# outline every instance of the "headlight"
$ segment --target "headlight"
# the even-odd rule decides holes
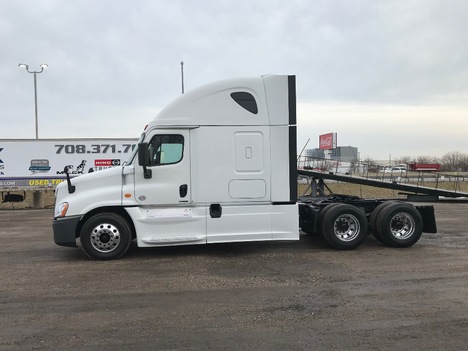
[[[63,202],[55,206],[54,216],[55,218],[59,217],[63,217],[65,216],[68,209],[69,205],[67,202]]]

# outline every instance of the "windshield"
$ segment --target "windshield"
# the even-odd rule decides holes
[[[134,160],[136,155],[138,151],[138,143],[139,145],[143,141],[145,137],[145,133],[143,132],[140,137],[137,143],[135,148],[133,149],[131,154],[129,155],[128,159],[124,162],[124,166],[132,164],[133,160]]]

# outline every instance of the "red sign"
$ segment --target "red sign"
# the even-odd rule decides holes
[[[94,162],[95,167],[102,166],[112,166],[112,159],[96,159]]]
[[[95,160],[94,161],[94,166],[97,167],[105,167],[120,166],[120,163],[121,165],[120,159],[97,159]]]
[[[319,138],[319,149],[322,150],[326,150],[333,149],[337,147],[337,133],[327,133],[329,134],[320,135]]]

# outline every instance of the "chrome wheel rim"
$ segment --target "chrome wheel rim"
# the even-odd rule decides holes
[[[120,242],[120,233],[117,227],[111,224],[107,223],[97,225],[92,231],[91,234],[91,243],[94,249],[98,250],[97,251],[106,253],[115,250],[118,246]]]
[[[343,214],[336,219],[334,223],[334,234],[342,241],[349,242],[354,240],[359,235],[360,231],[360,224],[358,219],[354,216],[350,214]]]
[[[390,231],[393,236],[398,239],[401,240],[407,239],[412,236],[415,231],[415,225],[416,227],[415,221],[413,217],[407,213],[401,212],[392,217],[390,224]]]

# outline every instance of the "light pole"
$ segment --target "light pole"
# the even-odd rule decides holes
[[[182,94],[184,94],[184,68],[183,70],[184,62],[182,61],[180,62],[181,68],[181,78],[182,90]]]
[[[40,66],[41,70],[39,71],[31,71],[29,70],[29,66],[26,64],[21,63],[17,66],[22,67],[24,67],[27,71],[28,73],[32,73],[34,76],[34,89],[35,109],[35,135],[37,140],[38,138],[38,112],[37,93],[37,83],[36,74],[42,73],[45,68],[49,68],[47,64],[41,64]]]

